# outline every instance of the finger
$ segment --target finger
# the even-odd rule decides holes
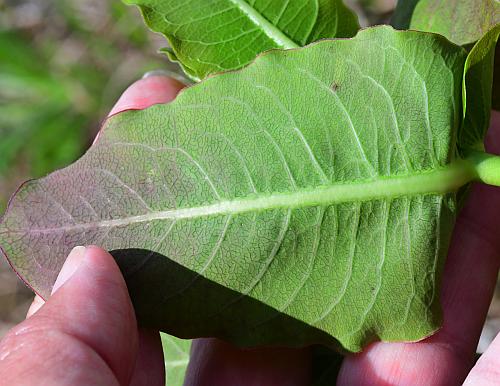
[[[214,385],[265,385],[282,386],[309,385],[311,381],[311,355],[309,349],[264,348],[254,349],[239,349],[218,339],[208,338],[194,340],[189,364],[186,377],[185,385],[193,386]]]
[[[373,384],[424,385],[453,385],[462,382],[471,366],[475,350],[494,289],[500,262],[500,240],[497,236],[497,230],[500,225],[500,188],[476,184],[472,189],[471,193],[457,220],[444,271],[441,298],[444,319],[442,329],[433,336],[418,343],[376,343],[367,348],[363,353],[346,358],[339,374],[339,385]],[[488,150],[493,153],[500,153],[500,114],[494,112],[487,143]]]
[[[28,319],[11,330],[0,343],[0,385],[30,385],[39,384],[60,386],[101,385],[128,385],[135,363],[138,344],[137,329],[135,316],[125,283],[119,269],[111,255],[96,247],[76,247],[68,257],[55,283],[52,295],[42,307]]]
[[[499,333],[486,351],[480,358],[467,377],[464,386],[479,386],[477,385],[486,386],[494,386],[500,384],[500,335]]]
[[[167,103],[173,100],[181,89],[186,86],[174,79],[164,75],[160,75],[161,71],[149,72],[141,79],[135,82],[126,89],[115,104],[109,113],[108,117],[127,110],[138,110],[146,108],[156,104]],[[97,141],[101,132],[99,131],[93,142]]]
[[[177,94],[184,86],[183,84],[176,80],[166,76],[160,75],[156,72],[151,75],[137,81],[127,88],[110,111],[110,116],[126,110],[138,110],[143,109],[155,104],[166,103],[174,99]]]
[[[130,386],[141,386],[145,385],[152,386],[165,386],[165,367],[162,346],[159,332],[141,329],[139,332],[139,346],[137,358]]]

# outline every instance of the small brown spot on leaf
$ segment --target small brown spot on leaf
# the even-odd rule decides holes
[[[333,82],[331,85],[331,90],[334,92],[338,91],[340,88],[340,86],[337,82]]]

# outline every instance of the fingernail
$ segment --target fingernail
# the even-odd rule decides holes
[[[28,310],[26,317],[26,319],[28,318],[38,311],[44,304],[45,303],[43,299],[38,295],[37,294],[34,298],[34,299]]]
[[[51,294],[53,294],[63,285],[67,282],[69,278],[73,275],[81,264],[83,260],[85,254],[86,248],[82,246],[77,246],[71,251],[66,260],[57,278],[52,290]]]
[[[142,79],[143,79],[156,76],[160,76],[169,77],[170,75],[170,73],[168,71],[160,69],[156,69],[158,70],[154,70],[146,72],[142,77]]]

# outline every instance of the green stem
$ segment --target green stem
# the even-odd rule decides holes
[[[474,169],[476,174],[476,178],[483,182],[487,184],[496,186],[500,186],[500,157],[492,154],[476,151],[472,151],[467,158],[467,161],[472,165]]]

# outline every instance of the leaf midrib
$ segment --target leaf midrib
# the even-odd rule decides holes
[[[130,224],[162,220],[177,220],[222,215],[232,215],[258,211],[278,209],[294,209],[325,205],[339,204],[349,202],[362,202],[380,199],[394,199],[399,197],[432,194],[444,194],[456,191],[460,187],[476,178],[478,173],[471,162],[464,160],[458,160],[440,168],[414,173],[410,175],[402,175],[387,177],[380,177],[365,181],[357,181],[318,186],[313,189],[301,189],[294,191],[266,194],[254,194],[238,199],[221,201],[216,203],[197,207],[172,209],[115,219],[45,228],[30,228],[26,230],[5,230],[1,233],[49,233],[53,232],[125,226]]]
[[[246,1],[242,0],[228,0],[232,3],[241,11],[258,27],[271,39],[281,48],[287,49],[300,47],[288,37],[254,8],[247,3]]]

